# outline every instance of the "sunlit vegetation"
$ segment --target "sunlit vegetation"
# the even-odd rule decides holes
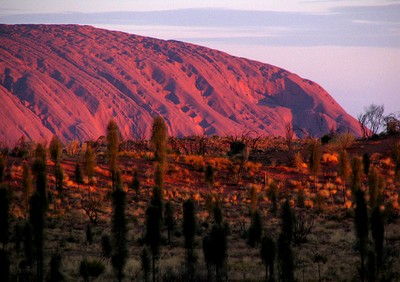
[[[151,140],[121,140],[117,125],[110,121],[106,137],[81,143],[74,141],[63,145],[54,137],[48,146],[19,140],[13,148],[1,148],[0,165],[0,276],[13,281],[47,280],[52,281],[215,281],[219,280],[272,281],[377,281],[400,280],[400,235],[399,202],[400,146],[398,134],[371,140],[356,140],[347,134],[335,135],[325,144],[318,139],[295,140],[290,134],[284,138],[276,138],[244,135],[224,137],[168,137],[163,119],[155,118]]]

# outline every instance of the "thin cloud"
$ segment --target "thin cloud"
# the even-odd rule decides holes
[[[193,43],[212,41],[225,41],[241,43],[245,40],[249,44],[260,44],[270,46],[359,46],[400,48],[400,39],[397,35],[400,28],[400,3],[388,5],[374,6],[337,7],[325,12],[287,12],[265,11],[250,11],[223,9],[189,9],[162,11],[138,12],[75,13],[15,15],[0,16],[0,22],[7,23],[30,23],[87,24],[106,27],[112,29],[135,33],[141,30],[147,31],[151,34],[141,34],[144,35],[160,37],[164,39],[188,40]],[[163,33],[157,31],[161,29]]]

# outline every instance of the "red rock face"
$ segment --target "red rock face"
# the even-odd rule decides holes
[[[265,135],[284,135],[285,123],[292,122],[297,136],[302,137],[306,135],[320,136],[333,129],[360,135],[358,122],[345,112],[326,91],[317,84],[275,66],[232,56],[216,50],[181,42],[161,40],[94,28],[89,26],[65,25],[0,25],[0,140],[16,140],[22,136],[39,141],[50,138],[54,134],[64,141],[75,139],[84,140],[104,135],[107,123],[112,118],[117,122],[123,136],[128,139],[138,135],[149,135],[152,119],[156,115],[162,115],[167,122],[170,135],[180,136],[205,134],[212,135],[238,134],[246,130]]]

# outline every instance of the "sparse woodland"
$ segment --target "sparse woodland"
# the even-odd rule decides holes
[[[356,140],[347,134],[333,134],[328,140],[275,138],[249,135],[175,138],[167,136],[166,126],[162,118],[155,118],[151,140],[122,140],[115,123],[110,120],[106,136],[82,143],[75,141],[63,145],[55,136],[48,144],[37,144],[20,139],[13,148],[2,147],[0,162],[0,281],[11,281],[400,281],[400,220],[399,216],[400,168],[400,135],[384,136],[370,140]]]

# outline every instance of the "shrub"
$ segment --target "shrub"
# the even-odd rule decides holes
[[[335,150],[341,151],[349,148],[353,145],[355,141],[355,137],[352,134],[348,133],[341,133],[343,134],[339,134],[335,135],[332,141],[333,147],[337,149]]]
[[[80,263],[79,272],[80,274],[83,278],[85,282],[87,281],[88,282],[91,277],[96,278],[98,277],[104,272],[105,268],[104,264],[102,262],[95,260],[89,260],[85,259]]]

